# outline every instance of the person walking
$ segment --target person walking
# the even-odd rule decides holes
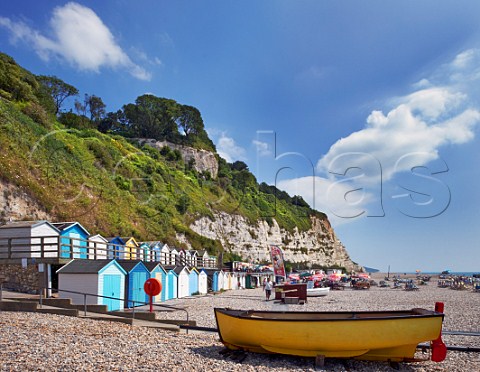
[[[269,301],[271,294],[273,286],[273,282],[269,279],[268,279],[265,284],[265,289],[266,301]]]

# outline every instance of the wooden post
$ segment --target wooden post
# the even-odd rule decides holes
[[[315,359],[315,368],[316,370],[323,369],[323,368],[325,364],[325,356],[323,355],[317,355]]]
[[[74,245],[73,240],[72,238],[68,238],[70,239],[70,258],[73,259],[74,257]]]
[[[6,277],[5,276],[0,274],[0,301],[4,300],[3,299],[3,283],[6,279]]]
[[[8,258],[10,259],[12,255],[12,238],[9,238],[8,241]]]
[[[61,246],[61,237],[59,236],[57,237],[58,241],[57,247],[58,249],[58,253],[57,257],[60,258],[62,258],[62,254],[63,254]]]

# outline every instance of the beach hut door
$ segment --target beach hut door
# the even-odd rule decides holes
[[[138,306],[144,305],[147,301],[145,292],[143,287],[146,280],[147,280],[147,276],[146,273],[142,272],[138,272],[133,275],[132,295],[132,299],[137,302],[134,303],[133,300],[129,305],[129,307]]]
[[[116,299],[107,298],[103,298],[103,304],[108,306],[108,311],[120,310],[122,301],[121,301],[120,297],[121,279],[121,275],[104,275],[104,282],[103,295],[106,296],[115,298]]]

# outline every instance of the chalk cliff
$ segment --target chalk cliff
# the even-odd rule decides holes
[[[336,236],[328,220],[311,216],[312,226],[310,230],[300,231],[296,228],[291,232],[281,229],[274,218],[271,226],[265,221],[260,221],[252,226],[243,216],[228,214],[224,212],[214,213],[214,218],[202,217],[191,224],[190,229],[207,238],[220,240],[224,248],[240,255],[245,259],[253,261],[270,261],[269,244],[279,245],[284,251],[285,259],[292,262],[309,262],[313,264],[328,266],[337,265],[342,266],[350,270],[358,271],[362,268],[352,261],[343,245]]]

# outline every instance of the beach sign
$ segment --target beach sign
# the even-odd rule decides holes
[[[274,245],[271,245],[270,248],[271,260],[272,260],[275,277],[282,277],[286,282],[286,273],[282,249]]]

